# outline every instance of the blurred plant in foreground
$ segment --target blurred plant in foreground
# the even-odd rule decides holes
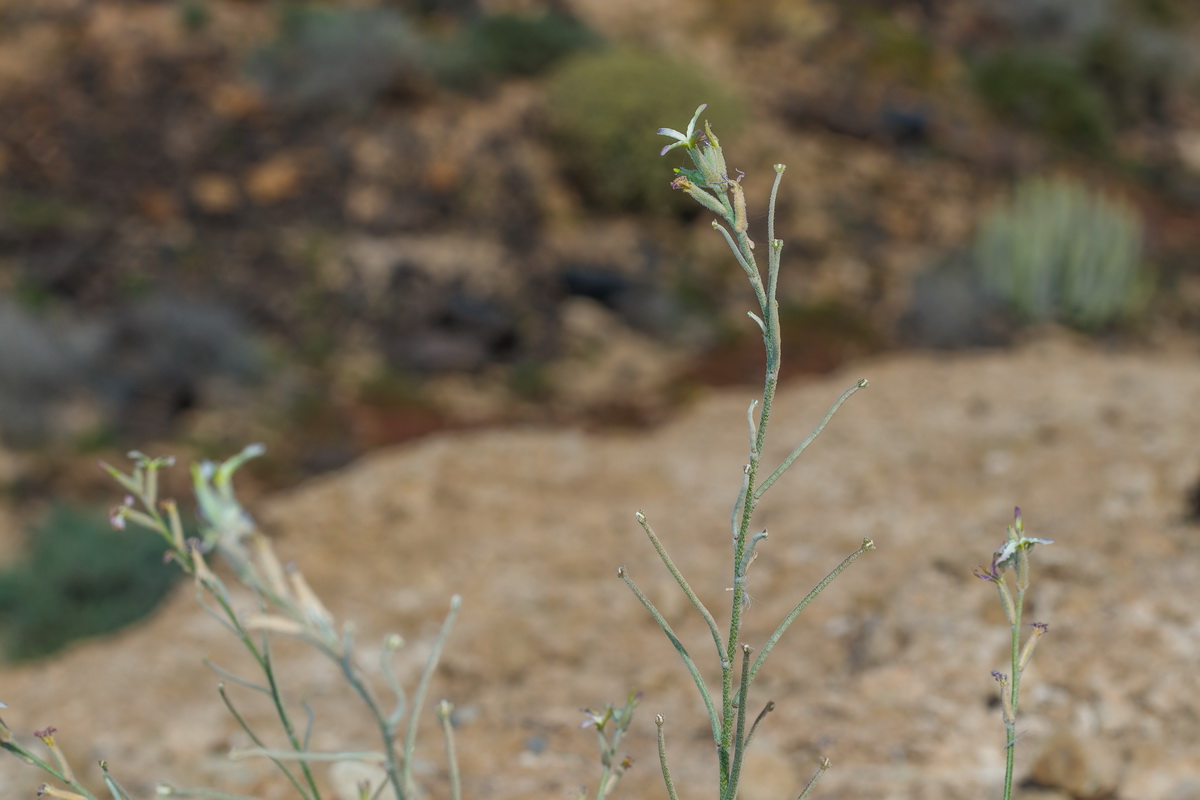
[[[251,446],[221,464],[206,462],[193,467],[193,482],[204,528],[203,541],[186,538],[176,502],[158,498],[158,472],[173,461],[131,452],[135,468],[127,474],[105,463],[101,467],[128,492],[124,502],[112,511],[111,523],[120,530],[130,522],[158,534],[168,547],[166,557],[194,578],[197,600],[205,611],[240,641],[261,672],[260,679],[244,678],[206,661],[223,680],[218,686],[219,697],[255,746],[231,752],[230,758],[264,757],[271,760],[303,799],[318,800],[323,796],[313,771],[314,762],[357,761],[381,767],[384,777],[378,785],[359,784],[359,800],[379,797],[388,788],[395,800],[410,800],[420,795],[412,774],[418,719],[435,668],[461,602],[455,595],[448,614],[431,650],[410,701],[395,672],[392,659],[404,640],[393,634],[385,637],[378,671],[393,696],[385,700],[374,693],[366,669],[357,661],[353,624],[340,626],[297,568],[284,566],[233,492],[232,476],[246,461],[263,453],[262,446]],[[301,728],[279,682],[271,646],[272,635],[288,636],[306,643],[328,659],[363,704],[378,733],[380,749],[373,751],[317,752],[308,747],[316,715],[304,700],[300,705],[307,720]],[[40,795],[71,800],[97,800],[96,796],[80,783],[50,728],[35,733],[53,757],[48,762],[17,741],[8,728],[0,724],[0,746],[43,771],[60,785],[45,784],[39,788]],[[281,747],[270,746],[262,733],[252,728],[225,689],[226,680],[269,698],[286,743]],[[256,613],[238,613],[230,589],[208,566],[208,554],[219,552],[257,601]],[[459,797],[449,704],[443,700],[438,709],[448,755],[452,798]],[[212,790],[158,785],[159,797],[232,799],[238,796]],[[104,782],[114,800],[131,800],[130,794],[109,775],[107,765],[102,763]]]
[[[641,698],[641,693],[631,693],[622,707],[606,704],[602,711],[583,709],[585,720],[580,727],[595,728],[602,772],[595,796],[595,800],[603,800],[612,793],[620,779],[632,764],[632,759],[627,756],[618,760],[618,749],[632,722],[634,712]],[[581,789],[577,800],[586,800],[587,794],[586,790]]]

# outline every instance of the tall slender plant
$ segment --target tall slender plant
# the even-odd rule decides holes
[[[1026,536],[1020,507],[1014,511],[1014,523],[1006,528],[1006,540],[994,553],[990,567],[977,567],[973,573],[981,579],[995,585],[1011,631],[1009,654],[1011,672],[1006,674],[996,670],[991,673],[1000,688],[1000,696],[1006,741],[1006,766],[1004,784],[1004,800],[1011,799],[1015,764],[1016,724],[1022,675],[1029,663],[1039,641],[1050,630],[1046,622],[1030,622],[1032,631],[1022,646],[1021,637],[1022,614],[1025,596],[1030,584],[1029,554],[1036,544],[1050,545],[1054,540]],[[1014,573],[1016,592],[1010,589],[1004,576],[1009,569]]]
[[[748,568],[757,556],[757,546],[768,537],[766,529],[751,533],[753,515],[762,497],[824,429],[841,405],[868,382],[861,379],[840,395],[812,432],[767,476],[761,479],[763,451],[780,372],[781,344],[777,296],[782,241],[774,237],[774,220],[778,190],[785,167],[778,163],[768,209],[768,265],[765,283],[755,256],[755,244],[749,237],[745,197],[739,175],[731,179],[720,143],[707,123],[702,131],[695,126],[707,105],[700,105],[685,132],[663,127],[659,133],[677,140],[661,149],[662,156],[677,148],[686,151],[695,169],[678,168],[672,186],[683,191],[719,217],[712,225],[723,237],[748,279],[758,301],[759,313],[748,312],[762,332],[766,356],[765,381],[761,400],[752,401],[747,412],[750,448],[731,516],[733,586],[728,630],[723,634],[714,617],[678,569],[641,511],[635,517],[666,567],[709,628],[722,673],[719,705],[689,652],[651,600],[638,587],[623,566],[618,574],[667,635],[691,676],[706,708],[717,752],[720,800],[732,800],[737,796],[745,753],[761,721],[775,706],[770,701],[748,725],[749,690],[764,661],[793,621],[836,577],[875,544],[867,538],[812,589],[777,626],[758,652],[742,641],[743,615],[750,602],[746,589]],[[665,751],[664,717],[656,716],[660,764],[669,797],[677,799]],[[830,763],[822,756],[815,773],[799,797],[806,797]]]

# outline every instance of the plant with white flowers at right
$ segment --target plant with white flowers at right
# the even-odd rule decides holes
[[[1011,796],[1015,758],[1016,726],[1021,678],[1039,641],[1048,632],[1049,624],[1042,622],[1031,622],[1032,634],[1021,644],[1021,620],[1025,596],[1030,584],[1029,556],[1034,546],[1052,544],[1053,540],[1025,536],[1020,507],[1014,511],[1014,523],[1006,528],[1007,539],[994,553],[990,568],[978,567],[973,571],[977,577],[996,586],[1011,630],[1010,661],[1010,673],[1006,674],[996,670],[991,673],[1000,687],[1001,705],[1006,734],[1006,767],[1004,789],[1004,800],[1010,800]],[[1015,575],[1015,594],[1006,581],[1005,572],[1011,570]]]

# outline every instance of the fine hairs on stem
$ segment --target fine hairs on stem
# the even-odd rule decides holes
[[[1028,665],[1039,641],[1050,630],[1046,622],[1031,622],[1032,631],[1022,646],[1021,637],[1021,621],[1025,596],[1030,584],[1030,571],[1029,556],[1036,544],[1049,545],[1054,540],[1025,536],[1021,508],[1014,510],[1014,523],[1006,528],[1006,540],[994,553],[990,567],[977,567],[973,573],[980,579],[995,585],[1010,628],[1010,672],[1006,674],[998,670],[991,673],[999,686],[1002,712],[1005,729],[1006,766],[1004,784],[1004,800],[1011,800],[1015,761],[1016,725],[1022,674]],[[1004,574],[1010,570],[1014,573],[1016,592],[1011,591]]]
[[[775,238],[774,221],[777,194],[785,167],[777,164],[768,209],[767,271],[765,280],[756,260],[755,244],[747,234],[746,201],[741,184],[742,173],[731,179],[720,144],[707,123],[701,131],[696,125],[706,106],[701,104],[684,132],[664,127],[659,133],[676,140],[662,149],[663,155],[675,149],[684,149],[695,169],[678,168],[672,186],[685,192],[717,217],[712,226],[721,234],[748,279],[759,309],[748,314],[762,332],[767,360],[762,398],[751,403],[747,413],[750,449],[731,514],[732,559],[732,598],[728,628],[725,633],[675,564],[641,510],[635,518],[669,572],[709,630],[723,678],[719,701],[702,677],[694,659],[656,606],[641,590],[623,566],[617,573],[656,621],[681,658],[705,706],[717,753],[720,800],[733,800],[737,796],[745,752],[761,722],[776,705],[768,701],[748,725],[750,687],[767,656],[802,610],[835,578],[875,544],[866,538],[786,615],[758,651],[740,640],[744,613],[749,606],[746,574],[758,554],[757,547],[769,537],[766,530],[751,533],[752,518],[761,498],[823,430],[843,403],[868,384],[864,378],[848,388],[834,403],[813,431],[796,446],[789,456],[760,481],[762,457],[778,383],[782,350],[777,295],[782,241]],[[656,717],[660,763],[669,798],[675,800],[675,790],[666,754],[663,716]],[[807,797],[819,776],[829,767],[829,759],[822,758],[814,775],[799,797]]]

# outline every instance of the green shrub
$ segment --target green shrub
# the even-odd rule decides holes
[[[534,75],[542,72],[565,57],[579,50],[594,47],[601,42],[600,36],[579,20],[562,14],[547,13],[539,16],[524,16],[512,14],[501,14],[483,17],[469,31],[467,41],[476,60],[482,69],[495,75]]]
[[[163,564],[164,543],[139,531],[113,531],[104,514],[71,506],[55,505],[43,523],[30,532],[28,554],[23,561],[0,571],[0,640],[5,658],[13,660],[35,659],[52,654],[77,639],[109,633],[146,616],[159,605],[180,575],[176,566]]]
[[[1008,303],[1019,316],[1027,320],[1055,319],[1080,328],[1097,328],[1130,316],[1142,308],[1150,284],[1142,268],[1143,230],[1139,215],[1127,204],[1092,191],[1069,179],[1032,179],[1019,184],[1011,198],[995,206],[983,217],[974,244],[975,262],[986,287]]]
[[[989,108],[1000,117],[1030,128],[1060,144],[1078,150],[1103,151],[1109,144],[1112,133],[1112,119],[1103,94],[1093,85],[1080,67],[1064,56],[1040,48],[1018,48],[994,53],[978,61],[972,68],[972,80],[975,88]]]
[[[538,16],[503,14],[483,16],[456,37],[429,51],[429,60],[441,84],[454,89],[474,92],[508,76],[531,76],[541,74],[563,59],[579,51],[598,47],[603,39],[581,21],[563,14],[549,12]]]
[[[742,116],[736,101],[719,85],[696,68],[657,54],[623,51],[609,51],[578,56],[565,64],[553,77],[547,90],[547,115],[550,132],[563,168],[593,208],[608,211],[629,210],[675,213],[692,205],[682,193],[671,193],[669,172],[664,174],[659,151],[663,143],[656,133],[664,118],[687,118],[701,102],[708,100],[712,125],[728,134],[734,133]],[[683,164],[683,160],[676,156],[668,164]]]

